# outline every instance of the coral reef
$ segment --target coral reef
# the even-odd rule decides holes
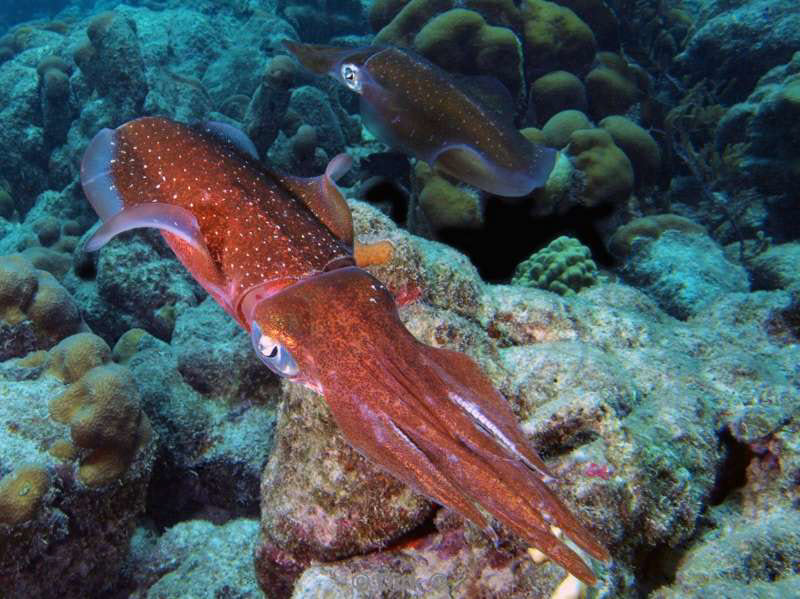
[[[612,252],[621,257],[627,256],[631,251],[636,238],[655,239],[660,237],[662,233],[668,230],[673,230],[688,233],[698,233],[705,234],[706,230],[702,226],[687,218],[673,214],[657,214],[635,219],[618,228],[610,238],[609,245]]]
[[[632,253],[621,272],[628,279],[656,299],[664,310],[677,318],[686,319],[704,311],[721,295],[734,292],[748,292],[749,280],[745,269],[728,261],[719,247],[703,233],[674,230],[669,226],[655,239],[632,244]]]
[[[658,145],[650,134],[637,124],[624,117],[618,116],[608,116],[600,121],[597,125],[609,132],[616,146],[620,148],[631,161],[636,179],[637,185],[653,181],[659,173],[661,166],[661,153]]]
[[[4,476],[0,482],[0,584],[8,597],[82,597],[106,592],[113,588],[126,553],[136,517],[142,513],[156,445],[146,417],[141,411],[129,370],[110,362],[110,349],[102,340],[86,332],[63,339],[48,352],[42,350],[0,364],[0,393],[4,398],[0,412],[0,471]],[[56,578],[59,585],[41,583]]]
[[[50,273],[35,268],[32,263],[20,255],[2,256],[0,263],[0,327],[2,331],[0,347],[0,359],[19,357],[38,349],[46,349],[65,337],[82,330],[84,325],[77,305],[69,294]]]
[[[624,201],[633,188],[634,182],[634,172],[630,161],[624,152],[616,146],[610,134],[603,129],[583,129],[571,132],[566,152],[570,155],[575,166],[584,175],[585,181],[580,197],[583,204],[591,207],[603,202]]]
[[[485,201],[477,191],[452,181],[442,174],[437,173],[425,163],[420,161],[415,166],[413,173],[413,182],[419,188],[418,195],[418,205],[430,227],[435,231],[450,227],[479,229],[483,224],[483,211]]]
[[[704,77],[726,82],[724,96],[727,101],[739,101],[744,99],[757,81],[766,71],[789,60],[800,44],[800,17],[797,13],[795,4],[790,0],[753,0],[736,4],[719,3],[704,15],[695,26],[686,43],[686,50],[677,56],[679,67],[695,82]],[[746,63],[741,59],[747,55]]]
[[[65,142],[68,130],[75,112],[70,99],[70,74],[72,70],[71,65],[57,56],[48,56],[39,63],[36,69],[41,81],[43,128],[48,142],[52,145],[59,145]]]
[[[553,294],[515,287],[483,287],[458,260],[451,251],[400,233],[383,217],[361,205],[354,205],[357,228],[369,235],[388,235],[395,248],[395,264],[374,269],[394,288],[423,287],[423,300],[404,307],[400,314],[420,339],[468,351],[477,356],[514,404],[526,431],[543,447],[553,448],[551,466],[561,478],[570,481],[567,496],[601,517],[605,531],[621,544],[618,555],[629,555],[628,567],[618,562],[614,568],[640,568],[636,554],[692,538],[700,512],[714,491],[717,470],[725,465],[727,452],[714,438],[717,416],[730,423],[791,409],[778,398],[798,392],[786,379],[794,350],[783,351],[763,328],[774,309],[791,304],[787,293],[777,292],[756,299],[745,293],[722,293],[705,311],[712,310],[709,323],[695,317],[689,324],[677,324],[641,293],[623,285],[599,284],[582,292],[567,304]],[[269,597],[283,595],[274,585],[282,572],[284,585],[295,579],[294,596],[335,593],[357,577],[366,592],[414,582],[428,585],[432,597],[442,588],[463,597],[480,588],[485,596],[548,596],[562,580],[549,565],[536,566],[510,538],[494,549],[480,533],[451,514],[440,513],[434,521],[435,531],[391,558],[380,552],[305,568],[310,529],[280,528],[285,536],[278,547],[272,540],[276,527],[271,515],[264,521],[266,539],[258,553],[259,572]],[[734,408],[749,393],[748,374],[738,370],[745,364],[767,385],[770,405]],[[272,465],[288,472],[307,471],[307,455],[293,444],[292,455]],[[312,530],[329,532],[324,545],[349,539],[353,528],[329,523]],[[622,595],[629,591],[619,570],[614,570],[599,591]],[[362,474],[339,465],[315,474],[334,472],[340,485],[357,484]],[[319,404],[292,399],[298,427]],[[752,352],[780,360],[780,371],[767,375]],[[360,522],[372,516],[373,504],[347,514]],[[755,438],[783,427],[771,415]],[[484,560],[491,561],[494,577],[482,577]],[[308,492],[291,508],[308,510]],[[311,522],[328,518],[329,511],[315,509]],[[617,512],[631,498],[634,511]],[[490,337],[500,350],[498,354],[485,344]],[[271,499],[274,487],[271,480],[264,490]],[[305,448],[316,436],[299,440]],[[721,343],[717,331],[729,330]],[[272,513],[272,499],[263,508]],[[429,553],[437,559],[418,560]],[[640,547],[630,554],[623,547]]]
[[[171,525],[184,514],[205,510],[218,510],[224,513],[253,516],[257,513],[261,472],[272,447],[275,422],[275,406],[278,396],[277,384],[253,354],[249,338],[210,300],[206,300],[178,323],[173,347],[139,329],[133,329],[124,334],[113,348],[114,359],[129,368],[138,387],[143,406],[160,438],[168,441],[161,449],[154,467],[150,501],[158,506],[157,518],[161,525]]]
[[[141,113],[148,90],[145,74],[144,62],[135,23],[124,15],[114,12],[107,12],[94,17],[89,23],[86,29],[88,42],[76,49],[73,58],[89,84],[96,89],[100,96],[109,100],[118,119],[123,120],[133,118]]]
[[[588,107],[585,87],[582,81],[572,73],[565,71],[553,71],[531,82],[531,98],[530,103],[536,107],[536,117],[539,122],[546,122],[557,113],[567,110],[573,110],[585,113]]]
[[[387,240],[367,268],[395,294],[403,322],[422,342],[469,353],[499,390],[555,475],[553,488],[612,551],[613,562],[593,565],[600,582],[587,596],[660,599],[684,597],[790,597],[798,588],[800,433],[797,422],[800,307],[799,247],[800,23],[795,0],[556,0],[313,0],[139,1],[126,4],[73,2],[19,24],[0,8],[0,446],[0,595],[11,597],[366,597],[419,595],[436,599],[557,597],[573,580],[496,523],[485,532],[384,474],[346,444],[323,400],[308,390],[276,379],[254,355],[248,335],[195,284],[156,232],[131,231],[92,255],[84,250],[95,220],[78,182],[81,156],[95,132],[143,115],[164,115],[183,121],[219,120],[247,131],[266,166],[298,176],[317,176],[339,151],[353,155],[355,165],[340,183],[374,206],[350,199],[359,242]],[[383,43],[410,48],[454,74],[454,83],[487,103],[531,140],[560,150],[546,186],[514,202],[481,193],[383,146],[364,129],[355,94],[347,95],[328,78],[311,76],[285,54],[284,39],[352,47]],[[509,261],[501,284],[487,284],[465,256],[431,239],[457,243],[459,231],[474,263]]]

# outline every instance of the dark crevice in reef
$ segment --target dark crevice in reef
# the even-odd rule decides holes
[[[673,584],[675,580],[680,561],[686,549],[686,545],[671,547],[666,544],[661,544],[647,551],[637,552],[633,565],[633,569],[635,573],[637,582],[636,589],[638,599],[645,599],[657,588]]]
[[[368,189],[364,194],[362,199],[370,204],[381,205],[389,205],[389,216],[396,224],[401,225],[406,221],[407,217],[409,199],[408,194],[402,187],[390,180],[386,179],[379,182]]]
[[[584,429],[585,423],[579,419],[575,421],[565,423],[564,429],[555,432],[551,435],[537,435],[535,438],[535,445],[540,448],[539,453],[540,457],[544,460],[552,459],[570,453],[580,447],[593,442],[600,437],[595,431]]]
[[[733,493],[744,486],[746,482],[746,470],[754,454],[750,447],[734,438],[729,429],[725,428],[719,434],[719,442],[725,453],[725,459],[718,471],[716,479],[709,498],[709,504],[713,506],[720,505]]]
[[[661,544],[647,551],[642,551],[634,561],[633,568],[636,574],[638,598],[644,599],[657,588],[674,583],[681,562],[686,552],[694,545],[695,541],[716,525],[714,519],[707,511],[699,516],[692,537],[679,545],[672,548],[666,544]],[[721,505],[746,484],[746,472],[750,462],[756,455],[748,445],[735,439],[729,429],[725,428],[718,433],[718,441],[724,452],[724,459],[718,470],[717,477],[709,495],[708,508]]]
[[[782,310],[776,311],[771,314],[766,324],[767,332],[771,338],[782,345],[786,345],[800,342],[800,292],[793,292],[791,302],[789,306]]]
[[[418,525],[410,530],[380,551],[387,551],[398,550],[409,547],[415,546],[418,542],[439,532],[439,530],[436,526],[435,521],[438,509],[433,509],[427,517]]]
[[[576,207],[563,214],[546,217],[534,217],[530,215],[531,201],[511,201],[498,198],[488,198],[485,212],[485,225],[482,230],[448,229],[440,231],[438,235],[439,240],[458,249],[469,257],[484,280],[493,283],[505,283],[509,282],[517,265],[561,235],[565,235],[576,238],[590,249],[594,260],[600,266],[611,266],[615,261],[606,248],[595,225],[611,213],[613,207],[609,205],[592,208]]]

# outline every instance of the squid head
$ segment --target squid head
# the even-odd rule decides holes
[[[329,74],[360,96],[360,110],[366,126],[381,140],[433,165],[460,180],[495,194],[510,197],[528,195],[533,189],[544,185],[555,163],[556,150],[531,143],[509,123],[498,117],[496,113],[462,90],[449,74],[425,59],[406,50],[389,47],[343,48],[329,46],[285,42],[286,46],[305,67],[319,74]]]
[[[355,267],[346,267],[307,278],[245,308],[255,352],[273,371],[323,394],[335,420],[352,446],[395,476],[436,501],[448,505],[483,528],[489,527],[481,507],[531,544],[589,584],[596,580],[591,570],[577,554],[551,533],[551,525],[559,527],[592,556],[605,560],[609,554],[575,518],[544,483],[551,476],[518,427],[509,406],[469,357],[452,351],[430,347],[416,340],[400,321],[392,296],[383,285],[366,271]]]

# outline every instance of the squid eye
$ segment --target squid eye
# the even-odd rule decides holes
[[[251,328],[251,340],[254,348],[260,360],[270,368],[273,372],[282,377],[292,377],[298,374],[299,370],[295,361],[286,347],[266,335],[262,334],[260,329],[256,322],[253,322]]]
[[[359,69],[358,67],[352,64],[346,64],[341,67],[341,76],[345,84],[354,91],[360,93],[362,88],[362,84]]]

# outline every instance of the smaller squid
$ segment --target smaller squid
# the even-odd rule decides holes
[[[369,130],[387,145],[398,148],[432,165],[459,180],[499,196],[514,197],[525,196],[545,184],[555,163],[556,151],[530,142],[517,130],[460,88],[449,74],[423,58],[407,50],[391,47],[345,48],[285,41],[286,47],[304,67],[318,74],[328,74],[359,95],[362,118]]]

